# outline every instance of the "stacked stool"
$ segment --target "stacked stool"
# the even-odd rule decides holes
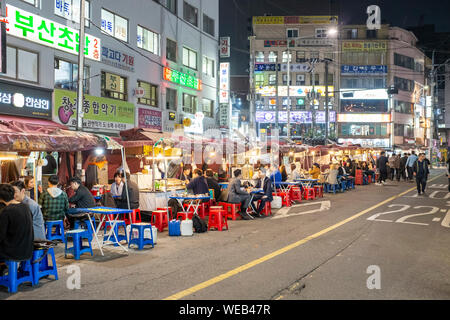
[[[219,206],[220,206],[225,210],[227,214],[227,218],[231,218],[234,221],[238,215],[238,212],[240,209],[241,204],[239,203],[233,203],[219,202]]]

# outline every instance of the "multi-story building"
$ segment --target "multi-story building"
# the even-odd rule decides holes
[[[250,109],[250,116],[256,120],[257,133],[269,133],[272,128],[280,128],[280,136],[287,136],[288,118],[288,106],[290,110],[291,137],[324,137],[326,117],[325,110],[325,84],[328,80],[329,101],[329,127],[330,137],[333,137],[338,102],[335,98],[335,88],[339,86],[339,57],[336,53],[338,48],[338,39],[332,36],[331,30],[336,29],[337,23],[337,17],[325,16],[293,16],[289,17],[273,16],[253,17],[253,35],[250,40],[251,72],[251,90],[257,97],[254,110]],[[328,79],[326,79],[326,65],[328,63]]]
[[[152,1],[142,0],[126,1],[86,0],[86,40],[84,78],[84,130],[112,134],[133,127],[141,127],[170,132],[186,118],[192,118],[192,125],[185,128],[186,132],[201,133],[210,127],[216,127],[217,95],[218,30],[218,0],[168,0]],[[76,124],[76,97],[78,64],[79,16],[80,0],[6,0],[7,18],[7,73],[0,75],[2,96],[0,113],[51,119],[74,128]],[[7,98],[21,92],[25,99],[26,112],[17,112],[16,100]]]
[[[369,147],[377,147],[394,149],[395,147],[410,148],[425,146],[424,137],[426,137],[425,127],[429,122],[429,110],[427,115],[425,106],[427,90],[425,80],[424,69],[426,56],[416,46],[417,39],[412,32],[400,28],[383,25],[377,30],[368,30],[365,25],[347,25],[341,27],[340,38],[341,65],[340,76],[340,111],[338,115],[338,142],[349,142]],[[399,93],[389,95],[387,88],[395,86]]]

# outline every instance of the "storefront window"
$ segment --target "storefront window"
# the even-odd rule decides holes
[[[55,59],[55,88],[59,88],[67,90],[76,90],[78,86],[78,64],[73,63],[59,59]],[[90,70],[88,66],[84,66],[84,82],[83,89],[84,93],[89,94],[89,88]]]
[[[127,79],[118,75],[105,72],[101,72],[101,91],[102,97],[112,98],[127,101]]]
[[[155,107],[158,107],[158,96],[157,91],[158,93],[158,87],[155,85],[146,82],[140,81],[138,81],[138,87],[142,87],[144,90],[144,95],[142,98],[138,98],[138,103]]]
[[[6,76],[14,79],[27,81],[34,82],[38,82],[38,63],[39,57],[37,53],[32,52],[8,46],[7,49],[7,71]]]
[[[403,113],[408,114],[412,114],[414,109],[414,104],[410,102],[400,101],[395,100],[394,103],[395,112]]]
[[[342,112],[371,112],[384,113],[388,111],[388,100],[346,100],[342,99],[341,104],[342,108],[341,109]]]
[[[344,123],[340,125],[340,135],[345,136],[387,136],[387,128],[388,124],[384,123],[378,124],[374,124],[352,123]]]
[[[195,114],[195,113],[197,110],[197,97],[195,96],[184,93],[183,94],[183,111],[188,113]]]

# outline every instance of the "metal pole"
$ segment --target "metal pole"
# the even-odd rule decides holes
[[[328,133],[329,123],[328,125],[329,119],[329,112],[328,107],[329,109],[328,103],[329,105],[328,88],[328,61],[329,60],[325,59],[325,146],[327,143],[328,137]]]
[[[432,57],[432,69],[431,90],[431,96],[432,96],[431,100],[431,105],[432,115],[435,108],[435,90],[436,80],[435,59],[435,50],[433,50]],[[429,147],[429,160],[432,161],[432,145],[433,131],[431,125],[432,122],[430,118]],[[428,130],[427,126],[426,126],[424,130]],[[426,111],[425,109],[425,117],[426,115],[427,109]],[[427,125],[427,124],[425,121],[425,125]]]
[[[77,124],[76,128],[78,132],[83,130],[83,96],[84,89],[83,87],[84,69],[84,60],[85,38],[85,0],[80,0],[80,24],[79,39],[78,62],[78,80],[77,103]]]
[[[288,38],[287,53],[287,60],[288,58],[287,65],[287,110],[287,138],[290,139],[290,91],[290,57],[289,44],[289,40]]]
[[[127,182],[125,163],[125,154],[124,147],[121,148],[122,160],[122,165],[124,173],[125,184],[127,200],[128,209],[130,209],[130,202],[128,189]],[[130,220],[131,222],[131,219]]]

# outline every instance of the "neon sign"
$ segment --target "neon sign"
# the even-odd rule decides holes
[[[202,90],[202,82],[201,80],[187,74],[165,67],[163,71],[163,76],[164,80],[165,80],[185,86],[196,90]]]

